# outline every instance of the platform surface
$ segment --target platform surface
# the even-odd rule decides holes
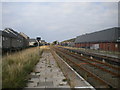
[[[43,52],[42,57],[38,63],[37,64],[35,68],[34,73],[33,71],[30,75],[30,79],[29,80],[26,88],[70,88],[69,84],[68,84],[67,80],[63,74],[61,70],[58,66],[55,60],[50,52],[50,50],[47,50]]]

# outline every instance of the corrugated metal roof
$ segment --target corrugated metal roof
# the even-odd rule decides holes
[[[88,34],[78,36],[75,40],[75,43],[79,43],[90,42],[116,42],[120,40],[120,27],[116,27],[112,28],[100,31]]]

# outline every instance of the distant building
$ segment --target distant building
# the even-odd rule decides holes
[[[110,51],[120,51],[120,27],[116,27],[112,28],[100,31],[95,32],[88,34],[78,36],[75,40],[75,46],[79,48],[83,48],[96,49]]]
[[[66,40],[61,42],[60,45],[65,46],[74,47],[76,45],[74,43],[75,39],[76,38],[71,38],[73,39]]]
[[[37,43],[36,39],[29,39],[29,46],[33,46]]]
[[[66,42],[61,42],[60,45],[65,46],[74,47],[74,42],[68,41]]]
[[[24,41],[24,43],[22,44],[27,45],[28,48],[29,44],[29,37],[25,34],[22,32],[18,33],[23,37],[25,38]]]
[[[74,42],[70,42],[69,41],[68,46],[73,47],[75,46]]]
[[[35,39],[29,39],[29,46],[37,46],[38,44],[37,40]],[[45,40],[40,40],[39,43],[40,46],[45,45],[46,45],[46,44]]]
[[[46,40],[42,40],[40,41],[41,45],[46,45],[48,43],[44,41]]]

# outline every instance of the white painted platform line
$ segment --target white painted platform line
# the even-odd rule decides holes
[[[68,64],[68,63],[63,60],[60,56],[56,54],[62,61],[63,62],[76,74],[81,80],[83,82],[87,85],[83,86],[77,87],[79,86],[75,87],[73,88],[92,88],[90,89],[95,90],[95,88],[91,85],[82,77],[69,65]]]
[[[82,87],[74,87],[77,88],[93,88],[93,90],[96,90],[91,86],[84,86]]]

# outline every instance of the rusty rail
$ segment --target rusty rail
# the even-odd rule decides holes
[[[102,79],[93,73],[92,73],[86,69],[82,67],[78,64],[74,62],[65,56],[64,53],[63,53],[59,51],[56,51],[54,48],[55,51],[61,53],[62,55],[65,59],[73,64],[79,68],[85,71],[86,72],[92,77],[96,80],[100,81],[101,83],[105,84],[106,87],[113,87],[114,88],[111,84]]]
[[[76,54],[78,56],[92,61],[105,65],[111,68],[116,70],[120,70],[120,68],[118,67],[116,67],[106,63],[104,63],[95,59],[91,59],[87,57],[82,56],[78,54]],[[73,52],[70,53],[74,54]],[[64,50],[67,51],[69,50]],[[61,49],[63,49],[62,47]]]
[[[100,69],[111,74],[116,76],[120,76],[120,74],[113,72],[104,68],[94,64],[87,61],[83,60],[79,57],[69,53],[65,52],[63,53],[65,53],[75,58],[81,60],[79,61],[83,61],[87,63]],[[59,49],[59,50],[63,52],[62,50]],[[56,49],[58,49],[57,47]],[[92,59],[91,61],[93,61]],[[105,65],[104,63],[103,65]],[[90,59],[89,58],[89,60],[90,60]],[[98,63],[99,63],[99,62],[98,61]],[[106,66],[107,66],[107,65],[106,64]]]

